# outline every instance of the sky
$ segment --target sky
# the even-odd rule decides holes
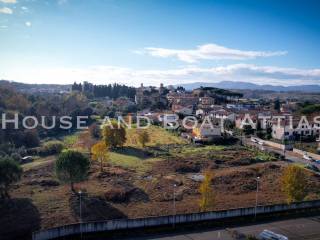
[[[47,83],[66,84],[87,81],[97,84],[119,83],[134,86],[143,85],[175,84],[199,82],[241,81],[262,84],[285,85],[320,84],[320,0],[213,0],[209,1],[185,0],[0,0],[0,79],[30,83]]]

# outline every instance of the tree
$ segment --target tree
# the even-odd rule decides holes
[[[98,127],[97,123],[93,123],[89,128],[90,135],[94,138],[99,139],[101,135],[99,125]]]
[[[289,204],[290,203],[294,201],[301,201],[306,197],[307,193],[306,189],[307,183],[307,176],[305,172],[301,167],[294,165],[289,165],[285,170],[282,176],[282,187],[284,192],[287,196],[287,200]]]
[[[72,193],[73,192],[75,192],[74,187],[74,183],[79,182],[85,179],[87,176],[90,165],[90,163],[87,157],[86,157],[81,153],[77,151],[71,150],[66,150],[60,154],[56,162],[55,169],[57,178],[62,182],[71,184],[70,185]]]
[[[106,146],[110,146],[112,148],[122,147],[126,141],[126,131],[124,127],[125,126],[119,125],[115,122],[112,122],[110,126],[109,125],[104,127],[103,132],[103,136]]]
[[[251,125],[244,125],[242,131],[243,131],[245,135],[250,135],[254,133],[254,130]]]
[[[0,196],[2,199],[9,198],[9,194],[8,192],[11,184],[20,180],[22,173],[22,169],[19,164],[12,159],[7,157],[0,159]]]
[[[204,179],[200,186],[199,191],[201,195],[200,206],[200,210],[202,211],[206,211],[213,207],[214,205],[215,200],[215,196],[211,183],[213,179],[214,175],[212,171],[206,171]]]
[[[106,142],[101,141],[97,143],[91,148],[92,157],[93,159],[100,162],[100,171],[103,172],[103,163],[108,159],[109,155],[108,149],[105,143]]]
[[[274,109],[278,111],[279,112],[280,112],[281,104],[280,105],[280,100],[278,99],[276,99],[274,103]]]
[[[146,143],[148,143],[150,141],[150,137],[148,132],[144,130],[140,131],[138,131],[138,140],[142,146],[143,147],[145,147]]]
[[[31,148],[39,146],[40,142],[40,141],[37,130],[33,129],[34,130],[26,130],[24,133],[24,145],[29,148]]]

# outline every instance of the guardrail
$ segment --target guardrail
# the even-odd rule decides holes
[[[89,233],[110,231],[119,230],[124,230],[149,227],[164,226],[174,224],[179,224],[214,220],[218,220],[237,217],[253,216],[255,214],[255,210],[254,206],[249,208],[244,208],[232,209],[217,211],[186,214],[171,215],[167,216],[154,217],[131,219],[110,220],[98,222],[92,222],[72,224],[35,232],[33,234],[33,240],[46,240],[80,234],[81,232],[84,234]],[[317,208],[320,208],[320,199],[315,201],[309,201],[289,204],[283,204],[259,206],[257,208],[257,214],[267,214],[297,210]]]

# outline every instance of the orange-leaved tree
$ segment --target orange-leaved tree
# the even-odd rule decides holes
[[[109,158],[109,150],[104,141],[99,141],[99,142],[92,146],[91,151],[92,156],[93,160],[99,161],[100,163],[100,171],[103,172],[103,168],[104,162],[106,162]]]
[[[307,193],[307,188],[306,190],[307,182],[307,175],[304,169],[301,167],[295,165],[291,165],[287,166],[283,173],[282,178],[282,188],[287,197],[288,204],[294,201],[301,201],[306,197]]]
[[[201,195],[200,206],[200,211],[208,211],[208,210],[213,208],[215,201],[215,194],[212,185],[212,181],[214,176],[213,172],[208,170],[205,173],[204,179],[200,186],[199,191]]]

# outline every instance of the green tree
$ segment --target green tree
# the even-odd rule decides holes
[[[71,191],[75,193],[74,184],[75,183],[85,180],[87,176],[89,168],[90,168],[90,163],[87,157],[86,157],[81,153],[77,151],[71,150],[66,150],[60,154],[56,162],[55,169],[57,178],[62,182],[71,184],[70,185]]]
[[[254,133],[254,130],[251,125],[244,125],[242,130],[245,135],[250,135]]]
[[[105,126],[103,130],[103,136],[106,146],[110,146],[110,148],[113,148],[122,147],[126,141],[126,131],[124,127],[125,126],[119,125],[115,122],[112,122],[111,125]]]
[[[215,202],[215,194],[211,185],[214,175],[212,171],[206,171],[204,179],[200,186],[199,191],[201,195],[200,206],[200,210],[203,211],[207,211],[213,207]]]
[[[19,164],[12,159],[7,157],[0,159],[0,196],[2,199],[9,198],[9,191],[11,184],[16,182],[20,180],[22,173],[22,169]]]
[[[148,132],[144,130],[140,131],[138,131],[138,140],[142,146],[143,147],[145,147],[146,143],[148,143],[150,141],[150,137]]]
[[[288,204],[294,201],[301,201],[306,197],[307,193],[307,188],[306,190],[307,182],[307,176],[304,169],[298,166],[294,165],[289,165],[285,170],[283,173],[282,178],[282,188],[287,197]]]
[[[278,111],[279,113],[280,111],[280,106],[281,108],[280,100],[278,99],[276,99],[274,103],[274,109]]]

